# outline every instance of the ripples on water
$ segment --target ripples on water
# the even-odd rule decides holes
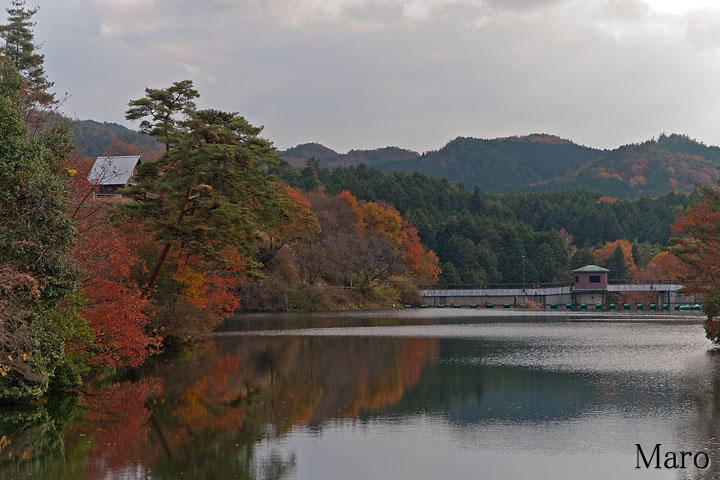
[[[669,315],[614,315],[602,317],[591,315],[526,314],[510,316],[498,313],[453,312],[433,324],[382,326],[357,325],[341,326],[328,322],[324,328],[262,330],[248,335],[275,337],[294,336],[307,337],[439,339],[441,351],[427,369],[425,377],[414,390],[423,390],[423,382],[435,383],[428,390],[445,398],[440,407],[427,403],[418,410],[411,397],[382,412],[370,413],[362,420],[327,423],[319,439],[300,427],[285,437],[280,450],[298,455],[297,478],[330,478],[342,471],[345,478],[680,478],[674,471],[635,470],[635,442],[651,449],[658,442],[672,449],[704,448],[715,453],[720,463],[720,450],[714,433],[704,438],[701,410],[715,407],[715,394],[708,387],[708,378],[717,377],[716,357],[703,335],[699,320]],[[476,379],[476,389],[469,392],[452,384],[455,378]],[[361,453],[361,458],[373,458],[369,466],[349,452]],[[421,312],[416,319],[434,318],[436,314]],[[262,449],[273,449],[272,442],[263,442]],[[220,335],[245,335],[236,331]],[[401,323],[407,317],[396,313]]]
[[[139,372],[137,380],[113,387],[114,401],[90,403],[63,429],[63,455],[50,455],[33,470],[35,478],[58,478],[74,468],[88,478],[161,478],[438,479],[719,478],[720,452],[720,357],[705,338],[699,316],[663,314],[582,314],[432,309],[332,314],[249,315],[231,319],[208,346],[180,356],[160,358]],[[677,472],[636,470],[635,443],[651,449],[658,442],[672,449],[706,449],[713,462],[710,471]],[[5,461],[2,472],[28,473]],[[127,409],[107,406],[128,402]]]

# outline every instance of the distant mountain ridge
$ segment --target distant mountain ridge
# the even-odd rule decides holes
[[[308,158],[319,158],[321,166],[332,167],[362,164],[387,172],[397,171],[407,173],[419,172],[432,177],[445,178],[452,183],[461,182],[468,188],[478,187],[481,191],[518,192],[576,189],[592,189],[611,197],[634,198],[645,196],[658,196],[671,191],[688,192],[693,190],[695,182],[707,183],[718,174],[716,169],[720,164],[720,147],[708,146],[685,135],[661,135],[657,138],[638,144],[625,145],[612,150],[600,149],[583,146],[557,136],[545,134],[526,135],[491,139],[457,137],[438,150],[420,153],[391,146],[374,150],[352,150],[345,155],[316,143],[300,145],[280,153],[288,162],[296,166],[303,166]]]
[[[317,143],[307,143],[280,152],[284,159],[296,167],[303,167],[309,158],[318,158],[321,166],[332,168],[363,164],[387,172],[421,173],[436,178],[444,178],[453,183],[461,182],[468,188],[478,187],[482,191],[511,193],[575,189],[587,189],[601,192],[606,196],[620,198],[656,197],[671,191],[688,192],[694,190],[694,182],[707,183],[719,175],[717,169],[720,164],[720,147],[708,146],[685,135],[661,134],[658,138],[609,150],[587,147],[548,133],[490,139],[457,137],[438,150],[422,153],[393,146],[367,150],[352,150],[343,154]],[[128,144],[149,158],[155,158],[165,149],[153,138],[118,124],[88,120],[70,120],[71,142],[83,157],[95,157],[105,154],[113,146]]]
[[[164,150],[164,146],[154,138],[115,123],[101,122],[93,120],[68,120],[70,128],[71,144],[82,157],[97,157],[105,154],[107,149],[117,140],[134,147],[139,151],[150,156],[156,156],[160,151]]]
[[[330,168],[342,166],[348,166],[363,163],[371,164],[387,162],[399,162],[413,160],[420,156],[419,152],[393,147],[387,147],[371,150],[351,150],[345,154],[341,154],[329,148],[317,143],[302,144],[281,152],[284,159],[288,161],[292,166],[300,167],[304,166],[306,160],[313,157],[319,159],[321,166]]]

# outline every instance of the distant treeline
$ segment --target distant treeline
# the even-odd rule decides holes
[[[482,192],[476,187],[471,192],[460,183],[453,185],[445,179],[440,180],[417,173],[386,173],[363,165],[332,169],[321,168],[317,160],[310,160],[305,168],[298,169],[284,163],[275,171],[289,184],[307,191],[322,190],[334,195],[346,189],[361,200],[390,203],[416,227],[423,244],[437,253],[443,268],[440,283],[514,283],[522,281],[522,257],[525,256],[525,278],[532,283],[568,280],[570,270],[593,259],[591,249],[619,239],[631,241],[639,268],[669,243],[671,225],[678,214],[686,209],[697,195],[670,193],[655,199],[616,200],[588,190],[578,190],[514,195]]]
[[[372,150],[353,150],[343,155],[318,144],[303,144],[282,152],[283,157],[293,165],[302,167],[307,159],[318,158],[320,166],[331,168],[361,164],[386,172],[419,173],[436,178],[446,178],[452,183],[460,181],[469,189],[477,186],[481,191],[509,193],[532,193],[573,189],[588,189],[618,198],[656,197],[669,192],[692,192],[696,182],[708,185],[717,174],[716,167],[720,165],[720,147],[707,146],[685,135],[665,134],[641,143],[625,145],[612,150],[602,150],[579,145],[552,135],[534,134],[528,136],[491,139],[458,137],[439,149],[421,154],[397,148],[387,148]]]

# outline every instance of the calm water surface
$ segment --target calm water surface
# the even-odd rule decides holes
[[[129,377],[89,387],[83,398],[57,398],[46,404],[0,412],[0,478],[116,478],[401,479],[551,479],[720,478],[720,354],[704,337],[700,317],[663,315],[528,314],[503,311],[434,309],[311,315],[255,315],[232,318],[207,346],[159,358]],[[706,451],[712,460],[708,470],[636,470],[636,442],[649,452],[660,442],[664,451]]]

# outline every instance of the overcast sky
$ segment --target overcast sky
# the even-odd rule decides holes
[[[41,42],[48,74],[58,92],[71,94],[63,109],[68,116],[135,125],[123,119],[128,100],[143,97],[144,87],[163,88],[178,80],[191,78],[200,92],[199,106],[240,112],[253,124],[265,126],[264,135],[281,149],[314,140],[339,151],[393,145],[420,151],[438,149],[456,136],[495,137],[546,131],[588,146],[609,147],[646,140],[664,132],[685,133],[708,144],[720,144],[720,3],[709,0],[106,0],[34,0],[27,5],[38,5],[36,40]]]

